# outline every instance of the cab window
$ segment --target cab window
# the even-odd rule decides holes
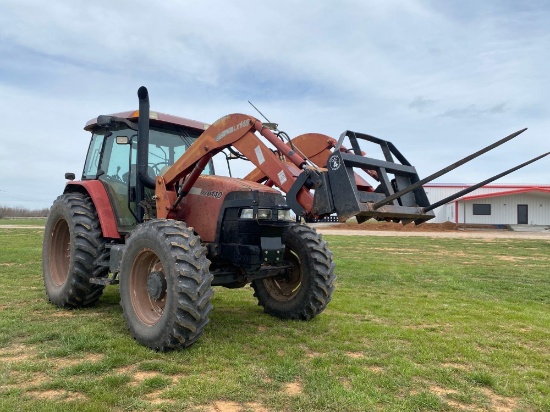
[[[90,143],[83,172],[82,179],[95,179],[97,176],[99,168],[99,162],[101,155],[101,150],[105,136],[97,134],[93,134]]]

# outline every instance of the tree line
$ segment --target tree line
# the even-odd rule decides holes
[[[49,208],[35,209],[29,209],[22,207],[9,207],[0,205],[0,218],[27,217],[47,217],[49,210]]]

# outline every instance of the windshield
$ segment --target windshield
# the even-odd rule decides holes
[[[148,159],[149,167],[153,169],[149,174],[160,175],[164,174],[169,167],[183,154],[196,139],[199,135],[189,133],[185,131],[171,131],[156,129],[151,129],[149,140],[149,154]],[[206,174],[212,174],[211,165],[209,164],[203,173]]]
[[[135,175],[134,171],[137,157],[137,137],[136,132],[125,127],[118,130],[112,130],[112,135],[106,138],[104,136],[105,131],[96,131],[92,136],[83,173],[83,179],[95,179],[101,171],[108,176],[116,177],[126,183],[131,178],[131,185],[135,185]],[[150,131],[149,144],[148,169],[149,175],[153,177],[164,174],[169,167],[180,157],[199,136],[197,132],[184,130],[173,130],[161,129],[153,127]],[[116,138],[125,136],[131,144],[116,144]],[[211,161],[202,174],[213,174],[213,169]]]

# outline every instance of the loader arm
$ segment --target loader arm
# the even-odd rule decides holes
[[[199,138],[163,175],[156,178],[156,187],[155,194],[157,205],[157,218],[171,218],[180,200],[187,195],[212,157],[229,146],[235,147],[282,190],[286,193],[290,192],[297,179],[296,170],[302,170],[308,167],[305,160],[293,150],[282,142],[258,120],[253,117],[241,114],[231,114],[220,119],[210,126]],[[303,186],[296,192],[296,200],[307,214],[312,213],[314,196]],[[284,162],[254,133],[259,133],[276,148],[288,161]]]
[[[329,136],[318,133],[306,133],[293,138],[286,146],[294,148],[313,163],[319,167],[326,167],[329,157],[339,141]],[[272,186],[273,181],[269,179],[260,169],[256,168],[243,178],[245,179],[260,183],[265,183]],[[355,180],[358,190],[368,191],[370,192],[374,191],[373,187],[358,174],[355,172]],[[378,176],[376,171],[364,168],[363,171],[373,178],[378,181]],[[340,150],[347,153],[351,151],[343,146]],[[366,156],[366,152],[362,152],[362,156]]]

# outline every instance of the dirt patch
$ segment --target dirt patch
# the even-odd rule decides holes
[[[225,401],[216,401],[213,405],[201,406],[195,410],[203,412],[242,412],[246,411],[259,412],[268,412],[268,409],[259,403],[255,402],[251,402],[240,404],[235,402]]]
[[[215,405],[216,411],[223,412],[236,412],[241,411],[241,405],[235,402],[216,402]]]
[[[489,400],[491,404],[493,410],[497,412],[509,412],[513,411],[517,409],[517,400],[513,398],[504,397],[496,394],[491,390],[487,388],[483,388],[481,391]]]
[[[454,363],[448,362],[450,363],[443,363],[441,366],[445,368],[452,369],[454,369],[466,371],[470,371],[471,369],[472,368],[468,365],[458,363]]]
[[[352,380],[346,377],[341,377],[337,379],[345,390],[351,391],[353,388],[351,381]]]
[[[0,389],[8,389],[15,388],[19,389],[26,390],[30,388],[36,387],[44,383],[47,379],[47,375],[41,372],[35,373],[24,373],[12,371],[9,371],[7,375],[8,380],[13,383],[0,384]]]
[[[429,331],[435,331],[448,333],[451,331],[452,325],[448,323],[444,324],[428,324],[408,325],[404,325],[403,328],[406,329],[414,330]]]
[[[136,366],[134,365],[129,365],[131,366],[126,366],[117,368],[115,371],[116,373],[121,374],[126,374],[133,375],[136,369]]]
[[[139,387],[144,381],[158,377],[162,378],[166,378],[171,381],[166,387],[154,391],[144,396],[144,400],[155,406],[164,405],[171,405],[176,402],[172,399],[162,398],[164,393],[178,381],[178,376],[167,376],[157,371],[139,371],[138,369],[139,365],[128,365],[130,366],[121,367],[116,369],[117,374],[129,375],[131,380],[127,385],[131,387]],[[215,409],[207,409],[212,407],[210,406],[205,406],[201,410],[215,411]]]
[[[3,362],[20,362],[28,360],[34,357],[36,353],[36,349],[22,344],[18,344],[3,348],[0,348],[0,360]]]
[[[36,391],[28,392],[28,395],[38,399],[47,400],[60,400],[62,399],[67,401],[74,400],[86,400],[87,398],[85,395],[77,392],[71,392],[63,390],[48,390],[44,391]]]
[[[364,354],[360,352],[345,352],[345,355],[350,358],[355,359],[360,359],[364,358]]]
[[[52,400],[61,398],[65,396],[65,391],[59,390],[48,390],[46,391],[35,391],[29,392],[30,395],[36,398],[41,399]]]
[[[310,359],[320,358],[318,357],[323,356],[320,353],[312,351],[307,351],[306,353],[306,357]]]
[[[499,260],[514,262],[527,260],[529,258],[523,257],[504,256],[494,256]]]
[[[86,363],[96,363],[104,359],[104,355],[100,354],[94,354],[87,354],[76,359],[70,358],[56,358],[51,360],[55,365],[55,369],[64,368],[70,367]]]
[[[3,356],[0,356],[1,360],[4,362],[21,362],[26,361],[32,358],[33,356],[26,353],[18,353],[20,354],[15,354]]]
[[[456,394],[459,392],[458,391],[451,389],[444,388],[436,385],[429,386],[429,390],[436,395],[444,397],[450,394]]]
[[[156,377],[161,376],[158,372],[146,371],[137,371],[132,374],[132,381],[130,385],[131,386],[137,386],[143,382],[147,379],[151,379]]]
[[[0,348],[0,361],[5,362],[11,362],[15,363],[24,362],[35,359],[37,355],[36,349],[22,344],[14,345],[4,348]],[[104,355],[95,353],[91,354],[86,354],[82,355],[78,358],[51,358],[45,359],[52,364],[52,368],[56,370],[85,363],[95,363],[104,359]]]
[[[409,249],[405,248],[401,249],[397,248],[387,248],[373,247],[369,247],[369,250],[375,251],[390,252],[397,254],[405,254],[416,255],[421,252],[424,250],[420,249]],[[355,249],[359,250],[363,250],[363,247],[358,247]]]
[[[173,404],[176,402],[172,399],[166,399],[161,397],[165,390],[166,389],[161,389],[163,390],[158,390],[148,394],[144,397],[151,404],[156,406],[164,404]]]
[[[173,384],[176,380],[177,382],[177,377],[169,377],[157,371],[141,371],[137,370],[138,366],[134,365],[122,367],[116,369],[117,374],[129,375],[131,377],[131,381],[128,385],[133,387],[138,386],[146,380],[158,377],[166,378],[171,379]],[[166,390],[165,387],[162,391]]]
[[[48,315],[51,317],[66,318],[70,317],[74,317],[74,315],[72,311],[64,310],[62,311],[58,311]]]
[[[27,379],[24,383],[23,387],[35,387],[40,385],[44,383],[48,378],[48,376],[44,373],[33,373],[30,379]]]
[[[453,399],[449,399],[449,395],[454,395],[459,394],[457,390],[445,388],[435,385],[431,385],[429,388],[430,391],[442,399],[450,406],[456,410],[480,410],[476,408],[472,409],[470,405],[467,405]]]
[[[500,412],[511,412],[517,409],[518,405],[518,401],[516,399],[498,395],[488,388],[484,388],[480,390],[490,403],[489,410]],[[429,391],[433,393],[445,401],[448,405],[457,410],[462,410],[475,411],[483,409],[474,405],[468,405],[460,402],[455,399],[452,399],[453,395],[458,395],[459,393],[457,390],[445,388],[437,385],[429,385]]]
[[[300,395],[303,391],[303,388],[301,383],[297,381],[295,382],[289,383],[284,386],[284,391],[287,395],[294,396]]]
[[[254,412],[269,412],[267,408],[266,408],[262,405],[261,404],[256,402],[251,402],[253,403],[249,403],[245,404],[245,410],[250,410]]]

